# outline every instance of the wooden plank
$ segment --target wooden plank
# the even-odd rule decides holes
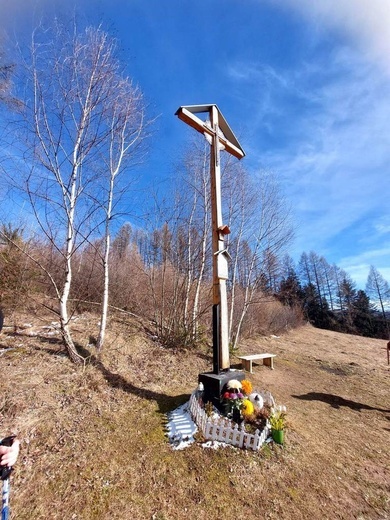
[[[252,363],[254,360],[258,360],[262,359],[263,361],[263,365],[267,366],[268,367],[272,370],[274,369],[273,360],[273,358],[277,356],[274,354],[266,353],[262,353],[264,354],[256,354],[250,355],[238,356],[238,359],[242,360],[242,364],[244,365],[244,369],[249,372],[253,374],[253,367]]]
[[[181,116],[185,114],[188,118],[188,114],[195,115],[193,114],[209,112],[210,113],[215,110],[218,114],[219,123],[218,126],[223,133],[227,141],[235,152],[229,151],[239,159],[241,159],[246,155],[237,138],[219,109],[217,105],[213,104],[209,105],[188,105],[179,107],[175,114],[176,115],[188,124],[190,124],[187,119],[182,119]],[[205,129],[205,131],[211,135],[210,131],[214,131]],[[197,131],[201,131],[198,127],[194,127]],[[193,121],[196,122],[196,116],[195,117]]]
[[[260,354],[258,354],[248,355],[238,356],[239,359],[252,360],[267,358],[271,358],[276,357],[276,354],[264,353]]]
[[[206,133],[211,136],[215,135],[214,134],[214,130],[207,125],[206,123],[183,107],[176,112],[176,114],[180,119],[199,132],[203,134]],[[237,147],[227,139],[219,135],[218,137],[220,142],[223,144],[227,152],[228,152],[237,158],[241,159],[246,155],[243,151]]]

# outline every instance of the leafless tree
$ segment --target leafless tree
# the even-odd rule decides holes
[[[320,277],[323,283],[323,292],[331,310],[333,311],[335,310],[334,299],[335,301],[334,295],[336,286],[334,276],[334,271],[331,265],[327,261],[324,257],[320,257],[319,262],[319,269],[321,274]]]
[[[335,264],[332,264],[332,271],[333,277],[335,284],[335,307],[339,309],[342,315],[345,310],[345,306],[343,297],[342,284],[343,280],[347,277],[346,271],[339,267]]]
[[[145,263],[145,272],[149,281],[150,298],[153,302],[153,318],[156,324],[156,333],[163,342],[173,345],[188,346],[197,341],[201,329],[199,320],[204,315],[205,309],[210,308],[211,302],[208,289],[212,284],[205,284],[205,278],[210,275],[211,257],[207,255],[211,241],[210,202],[209,144],[203,139],[192,139],[188,151],[175,167],[174,185],[165,198],[154,196],[155,203],[150,220],[145,227],[147,234],[140,251]]]
[[[10,65],[2,63],[0,66],[0,102],[8,103],[9,101],[10,84],[11,82],[10,80],[13,67]],[[0,59],[1,61],[1,54]]]
[[[102,207],[104,211],[104,251],[102,261],[104,273],[104,286],[99,335],[97,341],[97,350],[101,351],[104,341],[106,327],[109,295],[109,265],[111,232],[110,225],[114,215],[115,203],[125,191],[118,184],[118,177],[124,174],[126,165],[138,147],[145,140],[145,130],[147,125],[145,121],[145,106],[141,91],[133,85],[127,78],[121,79],[117,73],[115,90],[111,94],[111,102],[107,114],[107,123],[110,130],[107,137],[107,149],[102,158],[105,169],[103,178],[107,178],[107,184],[103,190],[104,195]]]
[[[388,283],[377,269],[371,265],[366,284],[366,291],[367,295],[371,297],[373,302],[378,302],[380,307],[384,322],[386,326],[387,333],[389,334],[389,325],[388,321],[385,307],[390,298],[390,288]]]
[[[207,270],[207,266],[211,266],[211,260],[207,258],[207,253],[211,243],[210,175],[209,168],[209,147],[204,139],[198,139],[194,141],[194,147],[187,158],[184,170],[183,181],[188,188],[187,192],[188,206],[185,227],[187,231],[187,249],[186,266],[187,276],[185,305],[184,309],[185,315],[185,322],[189,324],[191,340],[196,340],[198,332],[198,322],[202,307],[201,300],[202,288]]]
[[[27,131],[24,152],[28,170],[23,188],[27,194],[41,233],[57,251],[62,260],[62,276],[60,282],[46,270],[59,304],[59,316],[64,344],[71,359],[77,363],[82,361],[71,336],[69,300],[72,285],[75,253],[97,236],[101,226],[105,225],[104,271],[107,278],[109,246],[109,223],[112,217],[115,181],[123,165],[123,159],[140,136],[143,125],[143,114],[140,93],[123,74],[116,56],[116,42],[100,28],[89,27],[79,32],[75,21],[70,28],[56,21],[51,29],[39,28],[33,33],[29,55],[25,57],[23,69],[27,80],[23,90],[26,94],[23,122]],[[104,293],[103,313],[106,307],[108,294]],[[101,345],[105,334],[101,331]]]
[[[29,248],[29,244],[23,239],[23,229],[20,227],[15,227],[11,224],[1,224],[0,229],[0,307],[5,306],[8,313],[19,306],[25,304],[34,281],[34,271],[27,256],[20,254],[20,248]]]
[[[333,276],[334,272],[324,258],[319,255],[316,252],[312,251],[308,254],[304,252],[302,254],[299,263],[299,268],[302,279],[307,285],[312,284],[316,289],[319,299],[320,306],[323,308],[328,304],[333,310],[333,299],[334,283]]]
[[[265,273],[263,264],[265,257],[272,257],[274,262],[285,253],[286,248],[293,236],[289,205],[285,202],[280,188],[274,177],[267,172],[261,172],[255,180],[250,179],[242,170],[235,173],[235,184],[242,192],[231,199],[230,209],[233,213],[233,218],[229,217],[233,238],[228,245],[232,257],[231,266],[231,295],[230,343],[236,348],[249,307],[260,300],[265,288]],[[237,299],[237,290],[242,294],[242,298]]]
[[[10,61],[10,59],[6,56],[4,39],[0,39],[0,105],[2,104],[6,105],[9,109],[16,109],[21,107],[21,103],[15,96],[13,92],[13,80],[15,69],[15,63]]]

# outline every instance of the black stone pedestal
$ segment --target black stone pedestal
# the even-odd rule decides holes
[[[245,374],[243,371],[233,370],[228,370],[218,373],[220,374],[211,373],[201,373],[198,377],[198,382],[203,384],[204,388],[203,400],[205,403],[210,402],[218,409],[221,410],[221,404],[220,400],[222,392],[225,390],[225,386],[230,380],[235,379],[241,381],[245,378]]]

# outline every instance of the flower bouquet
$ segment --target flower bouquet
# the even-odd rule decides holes
[[[272,409],[271,414],[269,418],[271,429],[271,433],[274,441],[279,444],[284,444],[284,431],[286,427],[286,406],[279,406]]]
[[[247,417],[252,415],[254,411],[254,406],[250,400],[249,397],[252,391],[252,384],[247,380],[240,381],[233,379],[227,383],[225,392],[222,395],[222,404],[226,416],[233,419],[235,422],[240,423]]]

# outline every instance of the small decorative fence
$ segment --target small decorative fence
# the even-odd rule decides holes
[[[246,433],[244,426],[240,427],[237,423],[233,424],[230,420],[222,417],[215,417],[217,418],[208,417],[204,409],[200,405],[195,391],[190,397],[189,408],[191,414],[194,421],[202,432],[206,440],[216,441],[247,449],[258,450],[270,434],[270,425],[268,419],[265,427],[262,431],[256,430],[254,434]]]

